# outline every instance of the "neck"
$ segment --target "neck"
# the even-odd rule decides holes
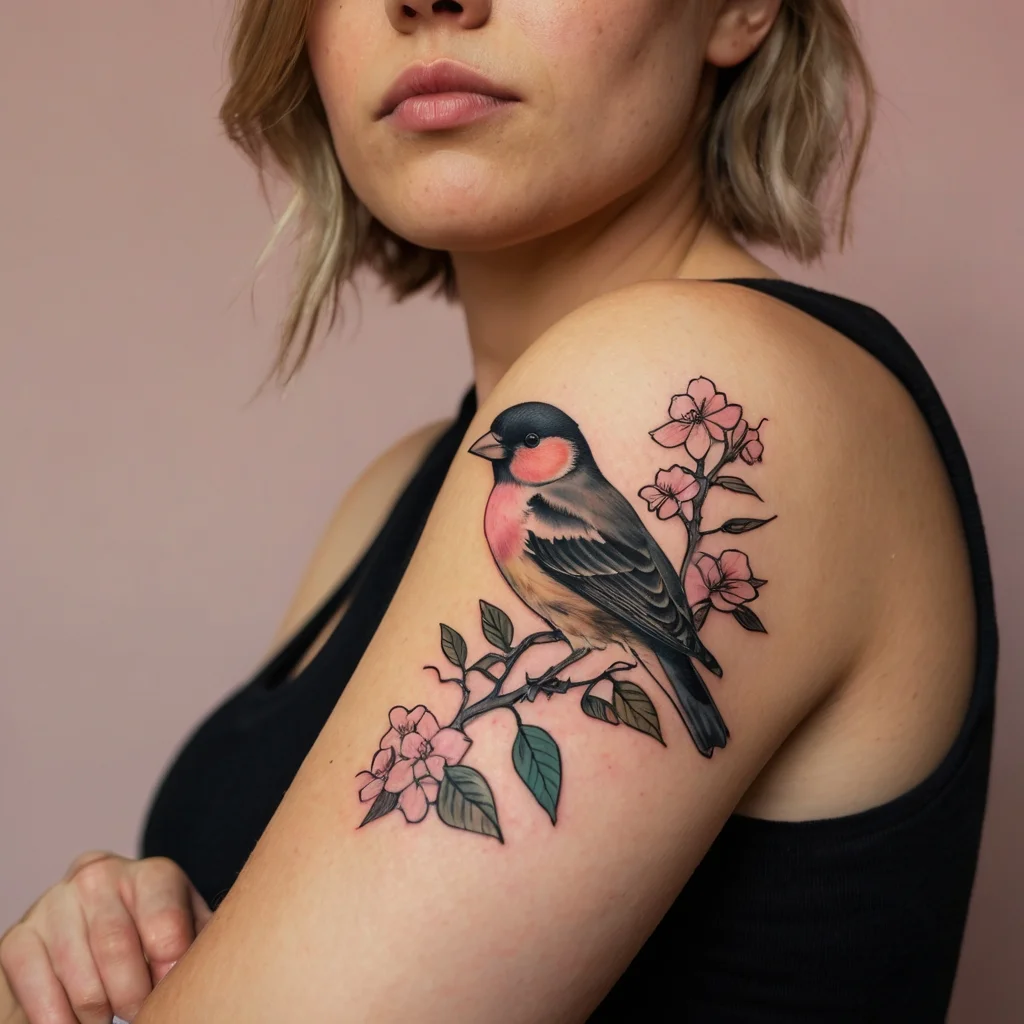
[[[694,158],[672,161],[656,179],[578,224],[544,237],[497,251],[482,253],[451,253],[462,305],[466,315],[478,400],[483,401],[515,360],[549,327],[578,307],[607,292],[642,281],[677,278],[705,278],[743,275],[764,276],[771,273],[708,220],[700,198],[700,174]]]

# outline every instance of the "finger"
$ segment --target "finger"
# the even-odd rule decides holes
[[[214,914],[205,900],[195,887],[190,882],[189,884],[195,929],[197,936],[206,926]]]
[[[130,1020],[137,1014],[153,986],[134,920],[122,901],[119,882],[124,869],[111,870],[109,862],[98,862],[81,869],[74,879],[86,921],[89,946],[109,1001],[114,1013]]]
[[[110,1024],[113,1011],[90,948],[85,917],[76,890],[69,886],[58,886],[53,890],[44,919],[41,923],[41,931],[54,973],[63,987],[76,1018],[81,1024]]]
[[[138,863],[131,874],[131,896],[126,905],[133,917],[154,981],[159,980],[187,950],[193,941],[196,933],[191,896],[191,887],[186,876],[174,862],[163,858],[152,858]]]
[[[62,881],[69,882],[81,870],[91,864],[104,860],[112,860],[125,861],[120,855],[107,851],[91,850],[78,855],[72,862],[65,873]]]
[[[7,978],[10,989],[30,1024],[78,1024],[63,987],[54,973],[42,939],[31,927],[19,925],[9,931],[0,945],[0,964]]]

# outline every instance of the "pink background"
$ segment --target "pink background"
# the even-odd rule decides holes
[[[74,853],[93,846],[133,852],[141,815],[159,772],[190,727],[261,660],[320,530],[349,481],[377,451],[417,424],[452,412],[469,374],[457,312],[421,300],[390,310],[371,288],[365,289],[360,329],[333,336],[283,398],[270,391],[250,401],[268,361],[282,293],[283,260],[266,273],[250,306],[249,268],[269,225],[248,170],[220,138],[214,115],[223,77],[224,0],[153,5],[116,0],[64,3],[6,3],[0,19],[0,602],[0,931],[61,874]],[[883,96],[877,141],[861,200],[854,250],[811,272],[776,264],[794,277],[857,297],[885,311],[915,344],[947,400],[973,463],[993,551],[1003,630],[1000,714],[988,821],[952,1020],[1019,1021],[1024,955],[1024,804],[1016,784],[1024,767],[1022,668],[1021,438],[1017,405],[1022,395],[1020,242],[1024,235],[1021,45],[1024,9],[1009,0],[860,0],[861,21]]]

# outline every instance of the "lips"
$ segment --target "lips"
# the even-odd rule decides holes
[[[406,69],[393,83],[383,98],[376,116],[378,120],[391,115],[402,102],[413,97],[445,93],[475,94],[500,100],[511,101],[520,99],[514,92],[491,81],[481,74],[464,65],[448,60],[440,60],[427,64],[415,64]]]

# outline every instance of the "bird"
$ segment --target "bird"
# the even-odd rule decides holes
[[[692,658],[720,678],[720,665],[697,635],[680,577],[631,504],[602,473],[578,424],[558,407],[539,401],[509,406],[493,420],[490,431],[476,440],[467,451],[492,463],[493,483],[484,511],[484,535],[498,570],[521,601],[567,640],[572,653],[550,672],[559,671],[591,651],[618,644],[640,657],[634,648],[645,647],[659,662],[671,684],[682,719],[698,751],[706,758],[725,746],[730,732]]]

